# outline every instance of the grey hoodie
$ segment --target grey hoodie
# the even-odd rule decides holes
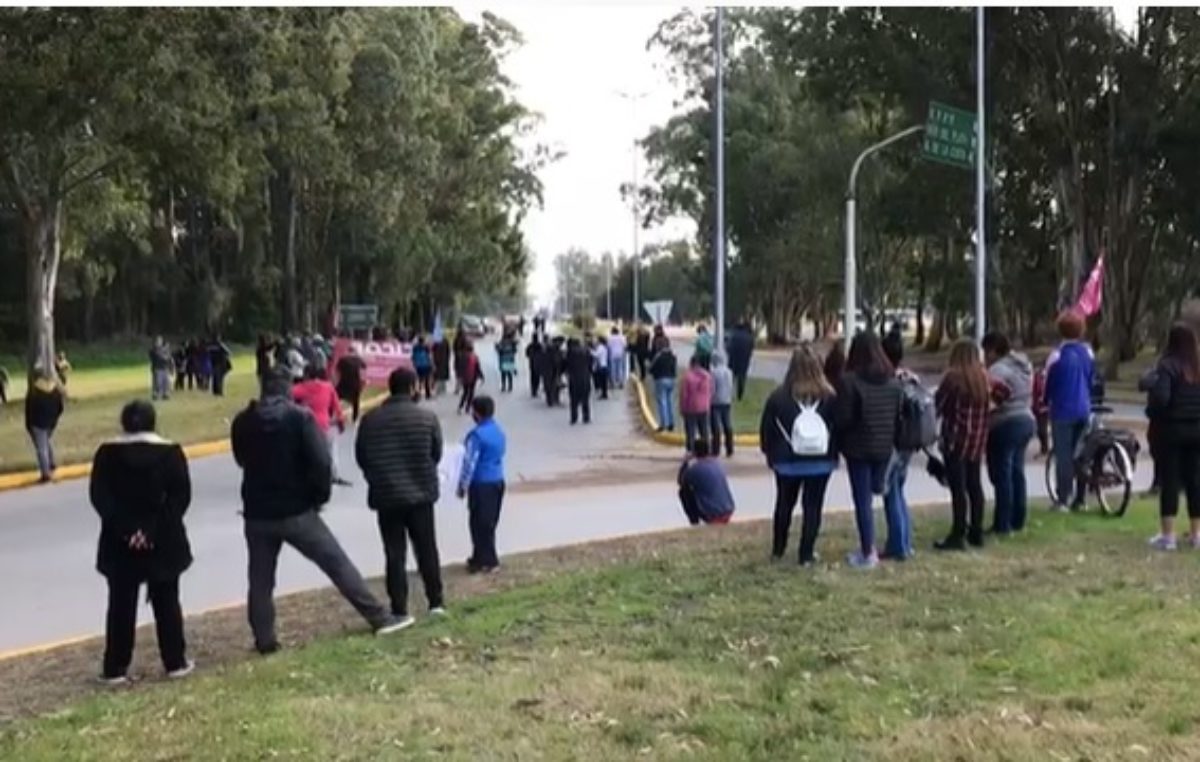
[[[732,405],[734,392],[734,378],[731,370],[727,367],[725,358],[722,353],[718,352],[713,354],[711,372],[713,383],[712,405]]]
[[[994,408],[989,418],[989,429],[1001,424],[1022,416],[1033,420],[1032,405],[1032,390],[1033,368],[1027,357],[1023,353],[1011,352],[995,362],[988,370],[994,378],[1004,383],[1011,391],[1011,396],[1003,403]]]

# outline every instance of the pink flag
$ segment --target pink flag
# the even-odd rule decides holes
[[[1085,317],[1089,317],[1099,312],[1102,306],[1103,296],[1104,255],[1101,254],[1083,287],[1074,309],[1078,313]]]

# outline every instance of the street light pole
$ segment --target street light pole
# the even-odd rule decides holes
[[[975,309],[975,335],[977,341],[981,342],[986,330],[986,225],[985,214],[986,198],[985,175],[985,28],[984,7],[980,5],[977,9],[976,41],[977,49],[976,115],[977,135],[976,158],[976,206]]]
[[[845,285],[843,335],[847,340],[853,337],[855,331],[857,307],[856,218],[856,179],[863,162],[870,155],[904,138],[924,130],[924,125],[916,125],[868,147],[854,161],[849,178],[846,198],[845,263]]]
[[[633,288],[631,319],[635,322],[639,321],[641,312],[640,279],[640,261],[639,234],[640,222],[638,149],[637,136],[637,102],[649,95],[648,92],[630,92],[619,90],[615,94],[631,103],[631,120],[634,130],[634,137],[631,143],[631,178],[632,250]]]
[[[714,338],[717,349],[724,352],[725,316],[725,268],[726,262],[724,218],[724,143],[723,8],[716,7],[715,25],[715,194],[716,198],[714,251],[715,257],[715,323]]]

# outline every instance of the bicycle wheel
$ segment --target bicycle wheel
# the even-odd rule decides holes
[[[1118,442],[1114,442],[1098,455],[1092,482],[1093,489],[1102,512],[1108,516],[1119,517],[1124,515],[1130,502],[1132,491],[1132,464],[1128,454],[1123,446]]]
[[[1052,506],[1060,504],[1058,499],[1057,478],[1055,465],[1055,461],[1052,451],[1047,457],[1045,463],[1045,483],[1048,497]]]

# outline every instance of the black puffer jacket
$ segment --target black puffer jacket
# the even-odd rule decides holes
[[[837,434],[840,449],[845,458],[872,461],[887,461],[892,455],[901,398],[901,389],[898,381],[890,375],[879,378],[870,378],[847,372],[839,382],[836,408]]]
[[[1173,358],[1165,358],[1158,363],[1148,397],[1148,407],[1156,421],[1162,426],[1162,433],[1170,442],[1182,444],[1200,443],[1200,383],[1189,383],[1183,368]]]
[[[233,453],[236,461],[243,470],[241,492],[245,519],[250,520],[280,520],[318,509],[329,500],[331,489],[331,462],[327,445],[312,414],[308,410],[283,397],[267,397],[253,403],[234,418],[231,430]]]
[[[368,483],[368,506],[375,510],[386,510],[433,503],[439,499],[438,464],[442,456],[443,442],[440,424],[435,414],[408,398],[393,395],[378,408],[367,413],[360,423],[355,446],[356,459]]]
[[[829,397],[818,402],[817,412],[825,422],[830,435],[830,447],[826,454],[818,456],[801,456],[793,452],[789,439],[793,424],[800,412],[800,404],[795,400],[787,387],[781,385],[770,396],[765,403],[760,422],[760,448],[772,468],[779,464],[807,461],[822,461],[837,460],[836,431],[836,397]],[[811,399],[803,404],[812,404]]]
[[[102,520],[95,568],[104,576],[137,580],[168,580],[179,576],[193,561],[183,517],[192,500],[188,464],[182,447],[152,434],[130,435],[100,446],[94,457],[89,490],[91,503]],[[152,546],[148,549],[132,550],[128,540],[140,530]]]

